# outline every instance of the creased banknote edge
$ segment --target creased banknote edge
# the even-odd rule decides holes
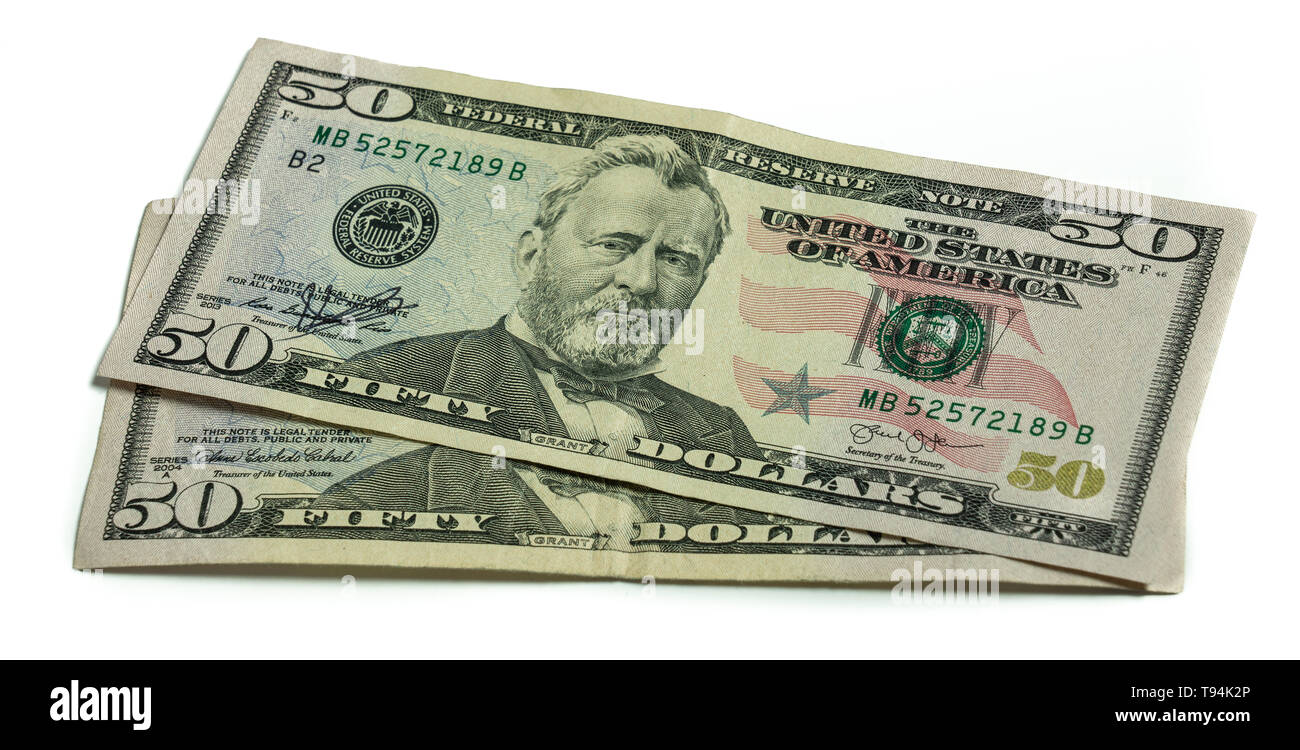
[[[405,542],[378,540],[236,539],[162,539],[158,540],[117,540],[109,544],[86,544],[74,566],[79,569],[111,569],[197,567],[220,565],[348,566],[439,571],[480,570],[507,573],[639,581],[651,577],[658,582],[761,583],[816,583],[873,587],[892,585],[899,571],[950,571],[998,571],[999,584],[1142,592],[1142,588],[1123,582],[983,554],[918,556],[910,555],[840,558],[793,554],[774,561],[771,555],[554,550],[476,544]],[[1149,586],[1145,592],[1160,593]]]
[[[1244,253],[1253,230],[1255,214],[1238,216],[1239,225],[1224,230],[1240,236],[1238,251],[1218,260],[1212,274],[1215,286],[1214,293],[1206,295],[1199,313],[1195,331],[1178,383],[1178,394],[1166,423],[1166,432],[1181,435],[1175,439],[1178,449],[1157,457],[1147,495],[1156,499],[1144,503],[1140,511],[1142,520],[1134,530],[1131,547],[1136,550],[1164,549],[1164,555],[1147,555],[1154,575],[1148,584],[1163,591],[1181,591],[1184,583],[1186,544],[1186,516],[1190,499],[1187,493],[1187,463],[1191,444],[1197,434],[1195,429],[1208,387],[1237,286],[1244,266]]]

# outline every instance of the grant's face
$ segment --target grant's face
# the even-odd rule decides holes
[[[601,312],[619,309],[622,302],[631,310],[687,312],[703,282],[716,230],[716,215],[710,199],[699,188],[668,189],[650,168],[624,166],[598,174],[573,200],[540,249],[536,272],[521,298],[520,308],[536,334],[556,352],[590,375],[613,375],[651,361],[667,341],[606,341],[597,336]]]
[[[677,309],[688,308],[702,284],[715,229],[715,216],[712,204],[704,193],[696,188],[668,189],[651,169],[629,166],[609,170],[593,178],[571,203],[564,216],[554,228],[545,246],[546,261],[560,277],[559,291],[567,301],[584,300],[602,292],[621,289],[631,296],[651,298],[654,308]]]

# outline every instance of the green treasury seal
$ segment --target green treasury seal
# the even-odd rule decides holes
[[[428,248],[435,236],[438,226],[438,215],[433,203],[421,192],[399,185],[385,185],[368,189],[350,199],[339,211],[334,219],[333,232],[335,244],[345,257],[357,264],[377,268],[391,268],[414,260]]]
[[[894,371],[912,380],[924,381],[948,378],[960,372],[972,363],[983,349],[985,335],[982,322],[971,305],[951,298],[940,296],[926,296],[913,299],[899,306],[886,317],[878,331],[879,351],[885,364]]]

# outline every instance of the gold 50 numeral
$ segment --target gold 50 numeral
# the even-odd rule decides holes
[[[1091,498],[1101,491],[1105,483],[1105,471],[1093,463],[1085,460],[1076,460],[1065,463],[1053,473],[1052,469],[1058,457],[1029,451],[1022,451],[1018,467],[1006,477],[1012,486],[1029,491],[1044,491],[1053,488],[1065,496],[1077,499]]]

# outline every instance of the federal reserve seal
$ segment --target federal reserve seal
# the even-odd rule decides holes
[[[340,252],[351,261],[363,266],[378,268],[391,268],[410,262],[426,251],[436,235],[439,221],[435,206],[423,193],[401,185],[384,185],[368,189],[351,198],[338,212],[333,223],[333,239]]]
[[[886,317],[878,330],[878,347],[884,363],[892,370],[912,380],[924,381],[948,378],[960,372],[972,363],[980,353],[986,340],[982,321],[970,304],[942,296],[926,296],[917,298],[899,306]]]

